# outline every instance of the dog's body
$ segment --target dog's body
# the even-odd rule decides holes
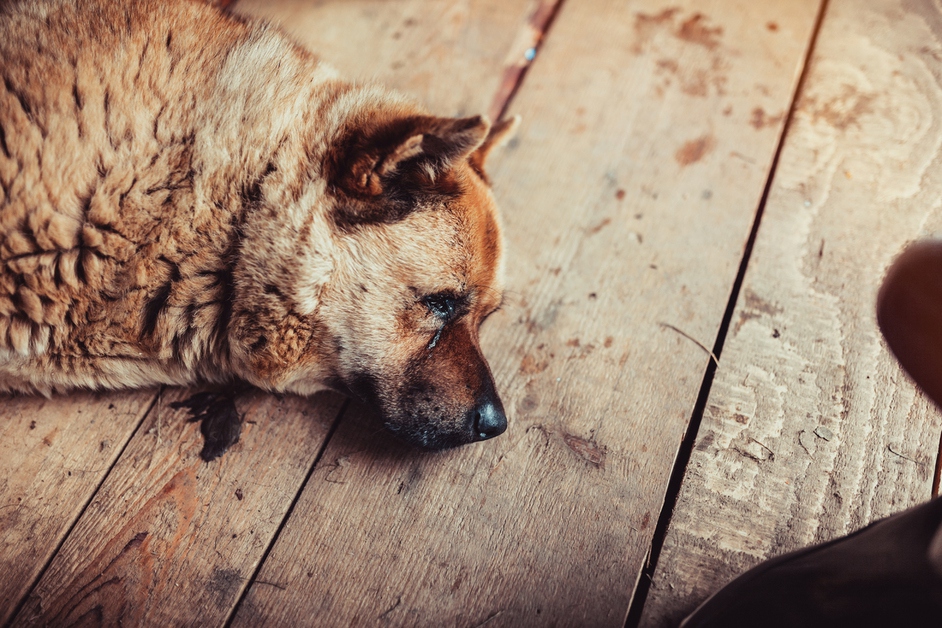
[[[49,393],[77,388],[103,389],[242,380],[267,390],[309,394],[327,387],[349,392],[378,406],[388,427],[412,443],[429,447],[449,446],[497,435],[507,425],[476,335],[482,319],[499,305],[501,244],[495,206],[482,169],[488,151],[512,128],[479,118],[435,118],[404,98],[377,87],[350,84],[271,26],[230,17],[207,5],[185,0],[42,0],[0,6],[0,390]]]

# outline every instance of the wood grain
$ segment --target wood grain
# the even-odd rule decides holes
[[[875,296],[885,269],[909,239],[942,233],[942,15],[933,3],[831,0],[809,73],[784,150],[697,440],[650,591],[642,626],[672,626],[714,589],[765,558],[847,533],[869,522],[929,498],[942,425],[938,411],[913,386],[889,354],[878,331],[874,312]]]
[[[345,77],[361,80],[376,80],[413,96],[440,115],[471,115],[488,112],[507,67],[525,60],[524,55],[533,38],[533,21],[545,13],[544,3],[527,0],[402,0],[395,2],[379,2],[363,0],[341,2],[301,0],[241,0],[232,7],[237,13],[267,18],[281,25],[302,43],[340,70]]]
[[[0,625],[8,621],[17,604],[27,592],[71,526],[75,521],[140,423],[154,392],[97,395],[88,393],[50,398],[0,397]]]
[[[207,464],[198,457],[203,444],[198,424],[187,421],[188,412],[169,408],[169,403],[189,395],[190,391],[174,390],[159,400],[51,563],[14,623],[52,625],[222,625],[255,569],[306,476],[344,399],[329,393],[306,399],[252,393],[236,402],[239,410],[252,418],[244,425],[240,441],[221,458]]]
[[[564,4],[511,109],[525,118],[520,137],[495,164],[496,194],[504,209],[508,247],[508,305],[485,326],[484,343],[513,423],[507,434],[493,441],[431,456],[392,445],[358,412],[342,423],[234,619],[235,626],[290,625],[328,616],[336,624],[455,625],[510,624],[621,625],[650,540],[678,443],[695,402],[708,356],[700,347],[662,322],[710,345],[716,335],[808,43],[818,2],[713,2],[704,3],[602,2]]]

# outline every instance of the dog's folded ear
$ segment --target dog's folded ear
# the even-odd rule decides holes
[[[335,157],[333,182],[346,194],[363,199],[382,196],[404,185],[434,184],[436,178],[460,160],[467,158],[489,138],[490,121],[484,116],[461,118],[443,118],[428,116],[414,116],[376,125],[372,124],[355,131],[343,141]]]
[[[514,137],[521,121],[521,116],[515,115],[515,116],[498,122],[491,127],[487,136],[481,144],[470,154],[469,159],[470,164],[481,177],[486,181],[488,181],[485,171],[485,164],[489,156],[493,149],[501,147]]]

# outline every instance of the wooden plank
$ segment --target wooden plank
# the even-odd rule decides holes
[[[87,393],[55,397],[51,399],[3,396],[0,400],[0,624],[6,624],[16,606],[35,581],[70,527],[74,523],[141,421],[154,396],[151,392],[98,395]]]
[[[672,626],[714,589],[765,558],[841,535],[929,497],[942,424],[937,410],[916,390],[889,354],[875,324],[875,296],[885,269],[909,239],[942,233],[942,124],[942,16],[932,3],[831,0],[809,73],[784,150],[699,434],[653,580],[642,626]]]
[[[505,75],[505,66],[511,69],[525,60],[525,52],[537,40],[533,28],[558,0],[475,0],[460,2],[448,0],[400,0],[396,2],[354,1],[340,2],[301,0],[241,0],[232,7],[237,13],[270,19],[279,24],[322,58],[338,68],[345,77],[360,80],[376,80],[413,96],[440,115],[472,115],[489,112],[494,115],[492,100]]]
[[[244,426],[240,441],[222,457],[208,464],[198,456],[203,444],[198,424],[187,421],[188,411],[170,409],[168,403],[188,396],[190,391],[174,390],[158,402],[57,554],[14,622],[19,624],[70,625],[91,622],[97,625],[179,625],[197,623],[214,626],[223,623],[252,575],[303,482],[344,400],[338,395],[324,393],[309,400],[290,396],[281,399],[258,392],[239,399],[239,410],[252,417]]]
[[[710,344],[717,332],[815,20],[818,2],[713,2],[565,2],[511,109],[525,118],[520,137],[495,165],[496,195],[503,205],[508,243],[508,304],[484,326],[484,343],[513,423],[507,434],[493,441],[431,456],[392,445],[363,418],[342,423],[234,619],[234,625],[295,624],[323,616],[338,624],[497,625],[557,623],[561,625],[621,625],[648,546],[675,452],[695,401],[708,357],[701,348],[663,323]]]

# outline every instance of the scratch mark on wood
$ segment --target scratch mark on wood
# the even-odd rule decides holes
[[[759,441],[751,437],[748,439],[757,444],[764,449],[769,452],[770,456],[770,460],[774,458],[774,452],[767,446]]]
[[[737,151],[733,151],[729,153],[731,157],[734,157],[746,162],[753,165],[757,164],[755,160]]]
[[[693,342],[707,353],[712,359],[714,363],[718,366],[719,362],[718,358],[713,351],[700,341],[675,326],[664,322],[660,322],[659,325],[672,330]]]
[[[563,434],[564,441],[571,450],[586,461],[599,468],[604,467],[604,462],[607,454],[606,448],[591,440],[584,439],[570,434]]]
[[[908,456],[893,449],[892,445],[888,444],[887,446],[887,450],[899,457],[912,462],[923,467],[924,463],[914,459]]]
[[[381,619],[385,617],[391,613],[397,608],[401,605],[402,599],[401,595],[397,597],[396,602],[388,609],[379,615],[376,619]]]
[[[753,460],[757,462],[762,462],[765,460],[757,456],[738,447],[732,447],[731,449],[736,452],[743,456]]]
[[[475,625],[474,628],[478,628],[490,622],[497,617],[503,613],[503,611],[497,611],[488,616],[485,620]]]
[[[774,452],[769,447],[757,440],[751,437],[747,437],[748,441],[754,443],[763,449],[768,452],[768,457],[764,458],[756,454],[735,446],[730,448],[734,451],[757,462],[773,461],[775,457]]]
[[[326,482],[337,484],[343,484],[346,482],[341,478],[337,478],[331,477],[337,474],[342,475],[345,468],[349,466],[350,464],[348,456],[340,456],[335,462],[332,469],[329,471],[325,477]]]

